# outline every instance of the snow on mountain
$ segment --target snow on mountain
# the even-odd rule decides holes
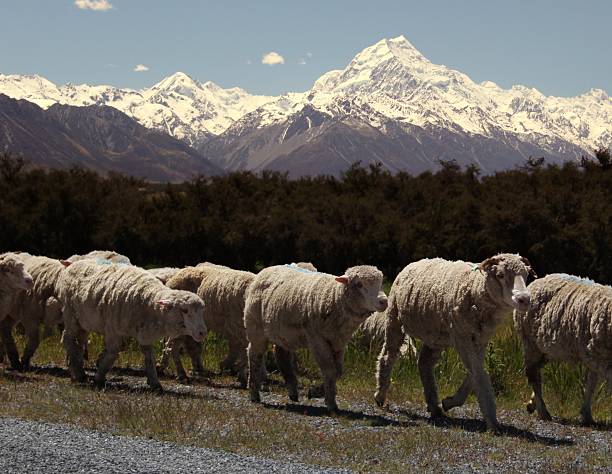
[[[273,97],[251,95],[239,88],[224,89],[211,82],[200,83],[180,71],[149,88],[137,91],[106,86],[71,85],[58,86],[39,76],[0,76],[0,93],[34,102],[45,108],[57,102],[72,105],[106,104],[117,108],[147,127],[163,130],[201,150],[226,169],[262,169],[276,162],[291,167],[291,160],[302,160],[300,170],[318,166],[330,157],[345,165],[372,157],[389,164],[389,169],[421,170],[433,167],[437,160],[460,156],[463,164],[476,163],[488,172],[513,166],[532,154],[558,161],[575,158],[612,144],[612,99],[602,90],[595,89],[577,97],[567,98],[546,96],[535,89],[521,86],[504,89],[489,80],[478,84],[461,72],[431,62],[402,36],[384,39],[358,53],[344,69],[330,71],[320,77],[309,91]],[[325,168],[334,171],[341,168],[339,164]]]
[[[178,72],[147,89],[139,90],[125,89],[102,85],[98,86],[65,84],[58,86],[40,76],[0,75],[0,92],[16,99],[25,99],[45,108],[57,103],[74,106],[103,105],[112,106],[134,118],[144,126],[162,130],[177,138],[193,143],[196,139],[221,133],[234,121],[271,99],[272,97],[251,95],[239,88],[224,89],[211,82],[199,83],[183,73]]]
[[[460,133],[467,133],[489,137],[500,131],[510,133],[528,142],[535,142],[542,147],[553,146],[559,140],[571,143],[590,153],[594,148],[609,146],[612,140],[612,100],[604,91],[596,89],[580,96],[571,98],[547,97],[535,89],[519,86],[506,90],[489,81],[477,84],[464,74],[444,66],[431,63],[402,36],[395,38],[382,40],[359,53],[344,70],[330,71],[317,80],[311,90],[301,94],[288,94],[266,104],[256,111],[261,127],[284,121],[307,106],[328,114],[332,117],[346,114],[346,110],[338,106],[348,101],[357,106],[351,113],[364,117],[360,104],[371,109],[369,124],[381,130],[386,118],[402,124],[423,127],[439,127]],[[233,127],[242,126],[238,121]]]

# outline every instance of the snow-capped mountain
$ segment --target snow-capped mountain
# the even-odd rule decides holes
[[[182,72],[178,72],[149,88],[141,90],[123,89],[105,85],[97,86],[68,84],[59,86],[40,76],[0,75],[0,92],[16,99],[24,99],[46,108],[56,103],[75,106],[102,105],[111,106],[127,114],[146,127],[161,130],[192,145],[195,140],[221,133],[233,122],[273,98],[265,96],[253,96],[239,88],[224,89],[211,82],[199,83]]]
[[[38,76],[0,76],[0,93],[34,102],[44,108],[56,103],[80,106],[93,104],[114,106],[147,127],[162,130],[193,145],[218,166],[227,170],[247,169],[252,170],[272,169],[289,171],[290,175],[337,174],[358,160],[365,164],[377,161],[392,171],[419,172],[436,168],[439,160],[455,159],[460,165],[477,164],[485,173],[520,165],[528,156],[543,157],[553,162],[577,158],[612,144],[612,99],[602,90],[595,89],[574,98],[549,97],[532,88],[521,86],[504,89],[491,82],[475,83],[467,75],[442,65],[433,64],[404,38],[383,39],[359,53],[344,69],[331,71],[320,77],[309,91],[273,97],[251,95],[239,88],[223,89],[211,82],[201,83],[182,73],[177,73],[148,88],[139,91],[108,86],[68,85],[58,86]]]
[[[430,62],[404,38],[400,37],[381,41],[359,53],[344,70],[330,71],[317,80],[311,90],[301,94],[288,94],[269,102],[235,122],[222,135],[196,145],[218,165],[226,169],[284,169],[295,175],[308,174],[323,169],[335,174],[357,160],[365,164],[380,160],[389,170],[417,172],[433,168],[438,159],[455,159],[461,164],[477,164],[485,172],[513,167],[529,156],[544,156],[550,161],[574,159],[584,154],[592,154],[594,148],[610,146],[612,139],[612,101],[603,90],[594,90],[574,98],[548,97],[533,89],[517,85],[506,91],[492,82],[476,83],[463,73]]]

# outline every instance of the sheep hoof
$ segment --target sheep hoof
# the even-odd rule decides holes
[[[547,412],[549,411],[545,411],[541,413],[539,413],[539,418],[544,421],[551,421],[552,419],[551,415]]]
[[[588,427],[593,426],[596,424],[593,418],[589,415],[590,416],[581,415],[581,424],[584,426]]]
[[[154,393],[158,394],[162,394],[164,391],[163,386],[162,388],[161,384],[156,384],[158,385],[154,385],[150,386],[150,390]]]
[[[437,419],[446,418],[444,412],[440,409],[441,408],[437,406],[435,407],[428,408],[428,410],[432,419]]]
[[[299,402],[299,395],[297,391],[298,390],[290,390],[289,393],[289,397],[290,401],[295,402]]]
[[[531,414],[534,413],[535,409],[536,408],[534,403],[530,401],[526,404],[526,408],[527,412]]]
[[[165,374],[165,369],[162,367],[158,365],[156,367],[156,372],[158,376],[164,376]]]
[[[94,388],[98,390],[104,390],[106,385],[106,384],[105,380],[94,380],[93,385]],[[80,382],[78,383],[82,383],[84,382]]]
[[[453,400],[449,397],[448,397],[442,400],[442,408],[444,412],[448,412],[448,411],[456,406],[451,403],[452,401]]]
[[[258,391],[256,392],[251,391],[250,396],[250,398],[251,402],[256,403],[261,403],[261,397],[259,392]]]
[[[385,396],[382,395],[378,392],[376,392],[375,396],[374,396],[376,404],[380,407],[382,408],[387,406],[388,404]]]
[[[333,416],[335,416],[339,414],[339,410],[337,404],[334,403],[327,406],[329,414]]]
[[[185,385],[190,384],[191,380],[190,379],[187,375],[179,375],[178,377],[177,375],[177,380],[180,384],[184,384]]]

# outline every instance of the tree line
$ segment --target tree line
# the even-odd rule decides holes
[[[105,177],[84,169],[46,170],[30,168],[22,158],[0,153],[0,251],[15,250],[61,258],[95,249],[113,249],[130,257],[135,265],[178,266],[208,261],[253,271],[268,265],[298,261],[311,261],[322,271],[337,273],[354,264],[376,264],[390,280],[409,262],[430,256],[478,262],[500,251],[516,252],[528,257],[539,274],[565,272],[590,277],[603,283],[612,283],[612,177],[610,151],[598,149],[594,160],[584,158],[581,163],[547,164],[541,159],[528,159],[522,168],[482,176],[476,166],[463,169],[452,162],[443,162],[440,170],[414,176],[404,173],[391,175],[380,166],[352,167],[341,178],[314,177],[290,180],[284,174],[239,172],[217,177],[200,177],[181,184],[157,184],[112,173]]]

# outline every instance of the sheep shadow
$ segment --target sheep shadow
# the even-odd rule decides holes
[[[216,394],[206,393],[198,393],[191,390],[177,390],[174,388],[164,388],[160,390],[153,389],[146,385],[136,385],[125,382],[121,380],[110,378],[106,381],[104,387],[99,387],[94,384],[93,379],[89,379],[86,383],[79,384],[83,389],[100,392],[130,394],[135,394],[139,395],[146,394],[157,396],[161,398],[167,398],[195,400],[218,400],[219,398]]]
[[[33,378],[28,376],[23,373],[10,369],[0,369],[0,377],[8,381],[15,383],[24,383],[33,382],[36,380]]]
[[[340,418],[352,421],[357,421],[366,422],[369,427],[382,427],[386,426],[399,427],[416,426],[416,423],[412,422],[394,420],[380,415],[372,415],[358,411],[346,410],[341,409],[335,413],[331,414],[327,408],[322,406],[305,405],[297,403],[277,404],[262,401],[261,406],[265,408],[280,411],[289,412],[309,417]]]
[[[587,425],[582,424],[579,420],[575,419],[562,418],[558,417],[553,417],[552,422],[565,426],[576,427],[574,428],[592,429],[598,431],[608,432],[612,432],[612,422],[595,421],[593,424]]]
[[[482,419],[468,418],[457,418],[446,415],[434,418],[417,414],[400,408],[397,412],[415,422],[426,423],[436,427],[453,428],[459,428],[468,432],[486,432],[487,428],[486,424]],[[513,426],[500,423],[498,435],[523,439],[530,442],[542,444],[546,446],[571,446],[576,443],[571,439],[556,438],[537,434],[530,431]]]

